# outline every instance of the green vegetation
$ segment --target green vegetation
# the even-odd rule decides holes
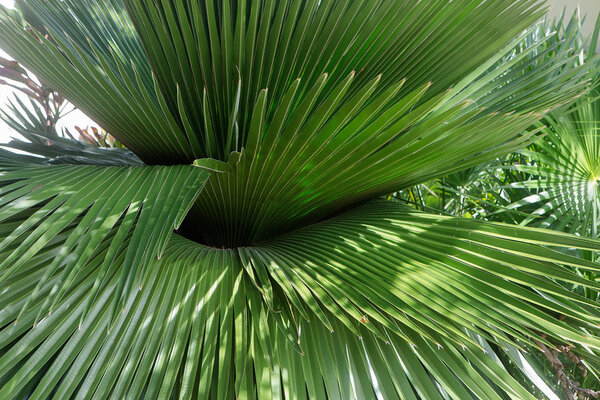
[[[576,18],[551,30],[539,21],[546,11],[543,0],[478,0],[428,1],[358,0],[35,0],[17,2],[19,11],[0,10],[0,47],[18,61],[0,68],[36,93],[30,105],[16,99],[2,117],[25,138],[0,148],[0,398],[361,399],[520,399],[597,397],[600,380],[600,315],[598,299],[598,159],[595,36],[589,45],[580,37]],[[55,127],[66,98],[111,134],[79,130],[79,135]],[[28,70],[40,81],[26,81]]]

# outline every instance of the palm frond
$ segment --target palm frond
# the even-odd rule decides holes
[[[509,188],[522,188],[530,191],[530,195],[513,202],[509,207],[513,209],[528,209],[532,216],[523,220],[521,224],[531,224],[596,237],[598,233],[598,212],[600,208],[600,142],[598,138],[600,110],[596,90],[574,104],[569,111],[546,117],[545,137],[531,149],[519,152],[529,159],[529,163],[512,166],[515,170],[528,174],[528,180],[512,183]]]
[[[395,94],[403,97],[433,80],[435,89],[428,91],[424,100],[439,94],[464,79],[458,86],[476,100],[503,84],[505,88],[499,95],[488,95],[484,105],[505,111],[540,111],[550,106],[541,89],[535,97],[523,79],[542,87],[562,89],[551,100],[558,104],[581,89],[575,85],[562,83],[578,81],[575,77],[560,76],[542,81],[528,74],[513,85],[505,82],[521,75],[529,67],[523,63],[506,75],[507,65],[476,85],[471,83],[495,63],[498,51],[543,14],[543,4],[536,0],[485,2],[463,1],[447,3],[363,1],[356,2],[312,1],[206,3],[153,1],[149,2],[110,0],[106,2],[87,0],[83,2],[35,1],[27,3],[27,9],[44,24],[52,35],[51,40],[27,33],[5,14],[0,25],[3,47],[124,143],[147,163],[174,163],[208,157],[225,159],[230,152],[244,147],[249,134],[251,111],[263,89],[270,88],[265,118],[270,121],[296,78],[302,77],[292,100],[297,103],[308,94],[326,72],[329,77],[321,93],[326,93],[343,82],[352,71],[356,71],[356,82],[346,95],[352,96],[381,74],[376,94],[381,93],[406,78],[407,84]],[[99,97],[105,99],[99,104],[94,100]]]
[[[473,334],[477,333],[503,347],[539,340],[551,346],[554,340],[576,343],[579,352],[597,351],[600,341],[586,330],[595,329],[600,318],[596,305],[566,290],[548,277],[556,273],[559,280],[580,280],[577,276],[553,264],[557,252],[530,243],[598,249],[595,241],[536,230],[425,215],[391,202],[380,201],[365,206],[333,220],[306,228],[252,248],[223,250],[206,247],[173,234],[160,260],[152,259],[150,268],[136,269],[141,291],[129,295],[113,326],[110,321],[110,304],[119,291],[119,271],[128,256],[122,247],[105,273],[101,265],[110,249],[107,242],[97,250],[52,313],[40,321],[34,330],[27,329],[44,302],[38,299],[17,324],[12,324],[24,300],[35,290],[35,282],[24,277],[48,272],[48,265],[33,259],[24,263],[25,272],[11,278],[2,294],[2,353],[0,375],[5,377],[0,394],[32,392],[32,396],[147,398],[163,397],[175,391],[181,399],[194,393],[200,398],[288,398],[429,398],[501,398],[499,392],[526,399],[535,398],[507,373],[504,365],[493,360]],[[102,276],[102,285],[78,328],[93,281]],[[596,270],[599,266],[561,255],[560,261]],[[432,252],[431,240],[443,246]],[[50,247],[37,257],[49,257]],[[43,285],[47,293],[53,281]]]
[[[126,297],[133,285],[136,271],[146,269],[151,260],[160,256],[171,231],[180,225],[187,211],[201,190],[209,175],[204,169],[189,166],[159,167],[69,166],[22,167],[17,170],[3,172],[0,177],[0,216],[5,232],[0,243],[0,281],[3,285],[47,247],[70,230],[62,245],[55,249],[55,253],[44,274],[39,277],[37,285],[23,306],[20,314],[24,314],[46,284],[53,281],[52,292],[44,294],[45,300],[38,313],[37,320],[46,312],[52,312],[52,307],[70,287],[71,283],[94,254],[101,242],[110,243],[102,269],[106,272],[126,239],[130,237],[132,245],[128,248],[120,277],[119,291]],[[120,304],[121,298],[114,298],[114,308]],[[104,276],[100,275],[94,286],[99,285]],[[58,270],[63,270],[59,277],[54,276]],[[94,299],[93,291],[88,300]]]

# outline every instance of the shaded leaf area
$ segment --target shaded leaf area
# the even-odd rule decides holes
[[[30,167],[36,165],[42,166],[45,162],[45,159],[40,157],[36,157],[32,155],[18,154],[12,151],[0,147],[0,162],[4,170],[8,170],[17,169],[25,167]]]
[[[265,121],[277,120],[276,109],[286,102],[297,103],[313,94],[313,89],[320,81],[324,90],[311,100],[318,104],[352,72],[356,71],[356,82],[347,93],[342,104],[381,75],[381,84],[374,90],[377,96],[406,78],[407,84],[395,94],[399,99],[433,80],[435,88],[426,94],[424,101],[444,92],[453,85],[457,86],[452,105],[470,98],[495,111],[541,112],[581,91],[581,70],[562,75],[565,65],[572,63],[572,57],[555,44],[546,51],[564,53],[557,63],[540,63],[546,53],[516,58],[500,68],[495,62],[512,49],[511,41],[544,14],[544,3],[536,0],[491,2],[463,0],[450,2],[392,1],[335,1],[331,0],[281,1],[266,0],[249,2],[244,0],[220,2],[111,0],[107,1],[36,1],[26,2],[26,11],[42,22],[52,34],[51,39],[28,33],[7,15],[1,18],[0,27],[2,47],[82,110],[149,164],[190,163],[193,159],[210,157],[225,160],[232,151],[240,151],[249,140],[252,110],[265,88],[269,90],[265,111]],[[290,99],[289,86],[302,77]],[[321,82],[324,73],[328,73],[328,82]],[[532,73],[530,65],[539,67]]]
[[[462,170],[534,142],[536,130],[526,130],[538,119],[539,115],[488,114],[468,101],[453,105],[443,93],[420,104],[430,89],[429,84],[399,99],[395,96],[403,87],[404,81],[377,96],[380,79],[376,79],[345,103],[339,101],[352,85],[355,75],[351,73],[343,83],[327,94],[323,102],[317,106],[314,102],[330,77],[323,75],[308,97],[294,107],[291,102],[300,81],[291,86],[286,101],[276,109],[274,120],[269,123],[265,117],[268,92],[263,91],[254,109],[247,147],[240,153],[232,153],[229,158],[233,172],[212,177],[192,210],[189,220],[193,232],[203,243],[231,246],[252,243],[308,222],[313,222],[356,203],[428,180],[445,173]]]
[[[22,131],[20,134],[27,138],[27,141],[19,140],[13,140],[2,147],[9,149],[16,149],[34,155],[44,157],[36,160],[47,165],[62,165],[66,164],[73,165],[77,164],[86,165],[109,166],[135,166],[140,167],[145,165],[134,153],[126,149],[118,148],[101,147],[64,137],[56,137],[50,138],[40,135],[35,132],[27,132],[23,135]]]
[[[87,1],[34,1],[26,7],[45,22],[53,36],[51,40],[26,31],[7,15],[0,18],[0,44],[94,119],[148,164],[188,163],[207,156],[229,162],[234,172],[213,177],[184,226],[187,236],[206,244],[224,246],[247,245],[322,218],[373,197],[406,188],[440,175],[458,171],[531,143],[535,130],[526,129],[545,112],[571,99],[586,88],[585,68],[570,68],[576,58],[557,41],[540,50],[541,42],[517,54],[513,47],[526,36],[517,36],[544,11],[539,1],[455,2],[317,1],[194,2]],[[81,162],[75,155],[59,161]],[[549,61],[548,53],[561,54]]]
[[[36,288],[36,281],[29,277],[48,274],[48,261],[64,246],[74,228],[68,228],[5,280],[0,299],[5,306],[0,313],[0,398],[70,398],[230,398],[346,398],[459,399],[472,398],[501,399],[506,395],[527,400],[536,398],[507,372],[503,363],[489,355],[492,350],[481,338],[512,350],[536,337],[552,349],[554,340],[575,344],[575,350],[594,360],[600,341],[594,334],[600,317],[594,304],[563,289],[556,281],[572,281],[579,278],[548,259],[595,270],[598,265],[561,255],[539,244],[596,248],[596,242],[567,235],[545,234],[538,230],[425,215],[384,201],[371,203],[327,222],[308,227],[256,247],[224,250],[203,246],[173,234],[160,260],[152,259],[149,268],[136,270],[136,290],[129,293],[114,323],[110,314],[113,297],[119,295],[120,275],[133,239],[127,238],[106,271],[102,268],[112,242],[106,239],[94,250],[52,312],[32,328],[39,310],[44,309],[44,297],[38,297],[15,325],[15,319]],[[40,290],[48,295],[69,261],[61,263]],[[96,296],[92,295],[96,281],[100,281]]]
[[[544,120],[547,126],[541,130],[545,137],[523,151],[428,182],[394,194],[397,199],[425,211],[491,220],[545,227],[595,237],[594,225],[597,202],[597,188],[593,178],[597,170],[597,112],[597,89],[592,89],[569,106],[547,114]],[[524,346],[528,353],[522,352],[516,357],[511,355],[510,373],[522,382],[536,382],[530,375],[533,366],[539,376],[546,378],[547,384],[539,386],[538,398],[558,399],[557,393],[566,398],[593,396],[598,389],[598,370],[592,363],[570,353],[568,345],[558,343],[557,350],[539,352],[539,344]],[[590,74],[593,80],[597,79],[598,56],[594,56],[600,25],[600,21],[596,21],[596,31],[590,39],[581,34],[581,17],[576,13],[571,17],[547,22],[531,32],[517,51],[522,51],[543,36],[550,36],[542,47],[562,42],[572,53],[579,55],[577,63],[591,65]],[[597,303],[598,291],[573,283],[565,283],[566,288]],[[590,260],[597,259],[597,252],[583,251],[573,248],[560,250]],[[585,279],[598,283],[596,272],[576,268],[572,270]],[[499,357],[506,361],[508,353],[498,352]],[[554,53],[548,53],[548,58],[554,58]]]
[[[43,249],[64,236],[64,242],[54,250],[51,257],[44,258],[45,272],[28,280],[36,285],[21,307],[19,315],[25,315],[36,301],[43,299],[43,304],[36,307],[36,321],[53,310],[64,295],[68,292],[88,261],[92,258],[101,242],[109,245],[89,299],[92,300],[120,250],[124,248],[124,240],[131,237],[131,246],[127,248],[124,262],[119,274],[118,296],[113,297],[113,315],[125,300],[135,283],[134,278],[138,270],[145,270],[151,261],[160,256],[171,232],[178,227],[208,178],[208,172],[200,168],[189,166],[165,167],[31,166],[20,165],[18,170],[5,171],[0,174],[0,220],[2,227],[0,238],[0,283],[3,288],[15,276],[20,276],[34,260],[38,259]],[[50,284],[50,292],[43,291]]]

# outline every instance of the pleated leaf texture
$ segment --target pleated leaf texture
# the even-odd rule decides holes
[[[520,151],[532,160],[531,165],[516,165],[511,167],[516,170],[530,174],[529,179],[512,183],[508,188],[525,189],[532,193],[510,204],[509,209],[526,210],[532,214],[521,222],[525,225],[546,227],[592,237],[598,237],[600,202],[600,142],[598,133],[600,129],[600,107],[597,90],[576,101],[568,112],[554,116],[550,114],[546,119],[546,126],[542,129],[546,136],[535,148]]]
[[[497,355],[521,357],[525,346],[570,344],[594,374],[600,366],[599,305],[566,289],[566,284],[597,290],[599,283],[583,279],[577,270],[600,271],[600,265],[565,254],[561,249],[600,250],[597,240],[539,229],[425,214],[388,199],[384,195],[470,167],[528,145],[538,138],[537,120],[588,90],[586,71],[560,42],[545,47],[543,38],[520,52],[513,51],[547,10],[539,0],[397,0],[33,0],[19,2],[44,33],[23,25],[6,9],[0,13],[0,47],[101,125],[133,153],[79,149],[55,138],[51,152],[43,144],[23,145],[31,155],[0,151],[0,399],[376,399],[535,399],[533,388],[541,379],[524,382]]]

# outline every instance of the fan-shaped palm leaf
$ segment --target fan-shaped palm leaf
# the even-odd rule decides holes
[[[597,236],[599,197],[600,193],[598,188],[600,173],[600,142],[598,138],[598,130],[600,126],[600,104],[598,100],[598,90],[594,89],[569,107],[547,116],[542,131],[546,136],[530,149],[519,152],[525,157],[525,162],[510,167],[520,172],[528,174],[529,179],[512,183],[509,188],[529,190],[531,194],[512,203],[509,208],[526,210],[533,215],[523,220],[521,224],[532,224],[581,234]],[[580,55],[580,62],[587,61],[593,68],[596,77],[598,60],[592,56],[595,50],[600,29],[600,17],[596,23],[596,28],[588,52],[584,45],[583,39],[577,26],[579,19],[575,14],[565,28],[560,20],[555,24]]]
[[[481,163],[532,142],[537,132],[528,128],[548,110],[579,95],[587,85],[584,68],[569,68],[574,61],[558,42],[537,53],[537,45],[517,54],[513,50],[519,34],[544,13],[539,1],[280,1],[55,0],[26,2],[26,8],[50,32],[48,37],[26,31],[7,14],[0,17],[0,45],[93,118],[138,156],[146,166],[53,165],[44,148],[29,147],[42,158],[0,153],[2,175],[0,297],[0,398],[428,398],[535,398],[485,351],[488,342],[500,347],[538,341],[550,347],[567,342],[593,366],[598,365],[598,305],[563,288],[564,282],[597,289],[597,285],[571,272],[565,265],[596,271],[599,265],[553,251],[550,246],[598,250],[597,241],[558,233],[420,214],[376,197]],[[93,151],[76,161],[91,164]]]
[[[590,96],[576,105],[572,111],[554,118],[548,117],[548,127],[543,131],[548,134],[545,139],[536,144],[536,149],[521,152],[529,157],[534,165],[519,165],[514,168],[532,174],[530,180],[512,184],[513,187],[522,187],[535,191],[531,195],[512,204],[510,208],[538,207],[529,218],[525,219],[522,223],[534,223],[539,225],[588,235],[597,236],[598,228],[598,212],[600,205],[600,143],[598,135],[600,115],[597,101]]]

